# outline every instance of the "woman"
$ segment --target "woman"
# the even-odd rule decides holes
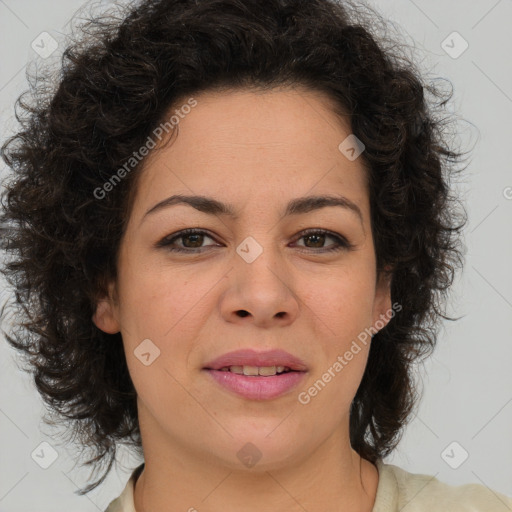
[[[4,145],[2,155],[14,174],[5,194],[3,220],[10,229],[2,244],[12,257],[4,272],[16,289],[19,312],[27,323],[8,338],[36,368],[35,382],[44,399],[67,420],[82,445],[95,452],[89,463],[109,462],[103,477],[82,492],[87,493],[101,483],[112,467],[118,442],[132,445],[144,460],[106,512],[147,512],[153,510],[355,510],[379,512],[401,510],[512,510],[512,500],[481,485],[449,486],[431,476],[412,474],[382,461],[396,446],[417,399],[411,364],[432,351],[448,288],[461,261],[459,233],[464,223],[447,186],[460,155],[445,145],[440,115],[446,100],[440,91],[424,84],[413,63],[377,42],[362,14],[348,4],[325,0],[270,0],[263,5],[253,0],[152,0],[135,5],[120,24],[92,21],[81,44],[66,49],[62,78],[50,101],[31,108],[23,130]],[[440,102],[428,104],[427,93]]]

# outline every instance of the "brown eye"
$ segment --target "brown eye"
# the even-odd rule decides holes
[[[305,242],[304,246],[308,249],[325,249],[322,251],[315,251],[318,252],[328,252],[352,248],[352,246],[345,238],[341,236],[322,229],[311,229],[301,233],[301,237],[297,240],[305,239]],[[331,239],[335,241],[331,246],[323,247],[327,239]]]
[[[156,245],[159,247],[165,247],[167,250],[175,252],[188,252],[192,253],[197,252],[204,252],[200,250],[209,246],[202,246],[206,239],[214,240],[206,232],[193,229],[188,229],[164,238]],[[181,246],[176,246],[176,241],[181,241],[182,242]]]
[[[308,244],[305,244],[306,246],[311,247],[318,248],[322,248],[324,243],[325,243],[326,235],[324,234],[314,234],[312,235],[308,235],[304,237],[303,236],[304,240],[309,240],[312,244],[312,246],[308,246]]]
[[[159,242],[156,247],[163,247],[172,252],[193,253],[205,252],[202,250],[213,246],[219,247],[219,244],[203,245],[206,239],[215,240],[204,231],[193,229],[188,229],[166,237]],[[296,240],[305,240],[305,245],[298,245],[305,248],[314,252],[321,253],[343,250],[348,250],[353,247],[345,238],[340,235],[321,229],[311,229],[301,233],[302,236]],[[329,238],[335,242],[329,246],[325,247],[325,243]],[[181,245],[176,243],[181,240]]]
[[[195,233],[195,234],[182,235],[180,238],[184,242],[188,240],[190,241],[190,245],[189,243],[182,244],[186,247],[193,248],[200,248],[204,240],[204,235]]]

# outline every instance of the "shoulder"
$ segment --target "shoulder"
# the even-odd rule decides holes
[[[134,497],[134,491],[135,483],[144,468],[145,464],[143,463],[134,469],[121,494],[116,498],[110,502],[105,512],[135,512]]]
[[[435,476],[423,474],[411,473],[397,466],[377,461],[376,465],[379,472],[379,480],[375,504],[372,512],[391,512],[404,510],[404,512],[512,512],[512,498],[480,484],[468,484],[457,486],[453,486],[438,480]]]

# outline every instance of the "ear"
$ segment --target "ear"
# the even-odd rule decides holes
[[[377,279],[373,311],[372,324],[377,332],[383,329],[394,315],[391,303],[391,280],[392,276],[391,267],[387,266],[380,274]]]
[[[118,314],[116,297],[115,292],[115,286],[112,282],[108,287],[108,296],[100,297],[97,302],[95,312],[92,317],[93,323],[101,330],[109,334],[117,334],[120,330],[120,325],[118,319]]]

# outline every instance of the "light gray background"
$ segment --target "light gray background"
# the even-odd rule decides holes
[[[368,3],[396,22],[407,39],[419,48],[423,66],[431,75],[445,77],[453,83],[455,94],[451,107],[467,121],[460,124],[462,149],[474,148],[460,191],[467,201],[469,224],[466,230],[467,257],[465,270],[455,285],[449,312],[463,319],[444,325],[434,356],[419,371],[423,382],[424,398],[397,451],[386,462],[396,464],[409,471],[434,475],[439,479],[452,484],[476,482],[512,496],[512,371],[512,273],[509,268],[512,252],[511,222],[512,216],[512,178],[510,158],[510,118],[512,114],[512,74],[510,65],[512,0],[429,0],[373,0]],[[89,471],[75,466],[76,456],[56,443],[49,429],[41,422],[42,404],[29,377],[18,370],[10,348],[0,343],[0,512],[26,512],[103,511],[109,502],[121,492],[131,471],[139,462],[121,449],[123,464],[110,474],[105,484],[85,497],[78,497],[73,491],[85,484]],[[14,100],[26,87],[25,69],[28,61],[41,60],[30,45],[44,30],[56,38],[68,32],[70,17],[85,3],[81,0],[0,0],[0,141],[4,140],[16,127],[13,111]],[[30,456],[42,441],[50,443],[59,453],[57,460],[45,471]],[[454,440],[469,453],[469,458],[457,469],[452,469],[440,455]],[[456,60],[446,53],[440,44],[456,30],[470,45]],[[458,445],[449,455],[457,462],[461,453]],[[457,50],[461,42],[447,42]],[[93,2],[105,6],[111,2]],[[52,58],[63,50],[60,46]],[[0,290],[5,294],[3,281]]]

